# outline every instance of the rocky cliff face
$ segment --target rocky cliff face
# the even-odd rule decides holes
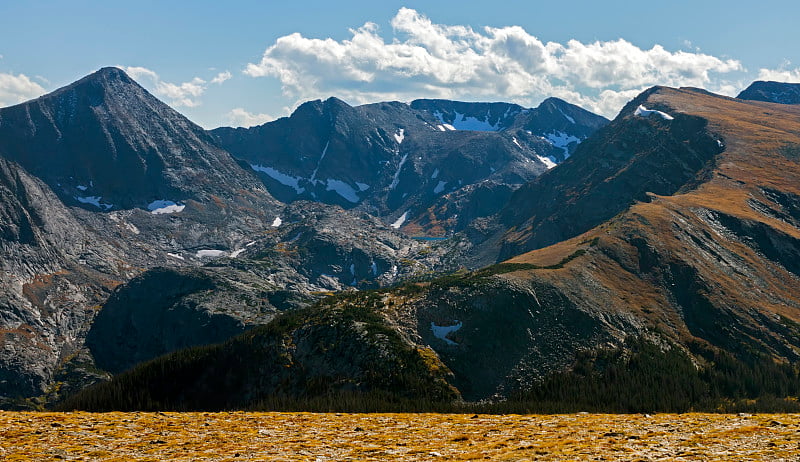
[[[783,104],[800,104],[800,84],[766,81],[755,81],[738,95],[737,98],[747,100],[762,101]]]
[[[386,227],[381,221],[368,215],[357,216],[338,208],[316,203],[298,201],[289,206],[282,212],[281,223],[232,253],[217,257],[201,267],[160,267],[149,270],[117,288],[102,305],[88,333],[86,343],[99,368],[112,373],[119,373],[143,362],[182,348],[221,342],[252,327],[269,323],[278,312],[302,308],[333,292],[372,288],[395,284],[403,280],[429,273],[439,267],[440,256],[423,243],[412,240]]]
[[[0,405],[10,398],[38,395],[45,391],[46,378],[52,377],[57,365],[79,349],[95,311],[119,280],[135,273],[135,269],[125,263],[114,248],[91,231],[84,228],[72,210],[68,209],[44,183],[32,176],[16,163],[0,158],[0,245],[3,257],[0,261],[0,362]]]

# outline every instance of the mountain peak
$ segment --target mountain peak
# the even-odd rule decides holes
[[[106,78],[119,78],[126,79],[132,81],[125,71],[119,67],[111,66],[107,66],[101,68],[93,73],[87,76],[89,78],[93,77],[97,78],[101,77]]]
[[[568,105],[570,104],[560,98],[554,97],[548,97],[540,103],[540,106],[547,105],[554,105],[559,106]]]
[[[204,130],[148,92],[121,69],[114,67],[105,67],[79,80],[35,100],[0,110],[0,137],[4,140],[7,157],[17,162],[33,174],[43,179],[67,204],[102,210],[143,207],[155,200],[183,201],[191,198],[197,199],[210,193],[222,197],[226,191],[262,189],[255,179],[246,175],[227,153],[216,147]],[[236,185],[232,190],[226,186]]]
[[[70,91],[77,91],[81,93],[88,92],[100,92],[115,88],[122,88],[130,86],[137,88],[146,93],[146,91],[122,69],[115,67],[104,67],[72,83],[58,89],[39,98],[43,100],[56,98]]]
[[[800,83],[789,83],[770,81],[755,81],[747,88],[740,93],[736,98],[740,99],[769,102],[784,104],[800,104]]]
[[[349,104],[342,100],[336,97],[332,96],[331,96],[324,101],[324,105],[329,106],[334,106],[332,107],[340,106],[351,107]]]

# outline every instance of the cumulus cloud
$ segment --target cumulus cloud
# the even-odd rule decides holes
[[[233,108],[227,115],[227,120],[232,126],[239,127],[250,127],[259,125],[273,120],[276,118],[268,114],[260,113],[251,113],[242,108]]]
[[[253,77],[273,77],[279,79],[285,94],[300,99],[316,98],[335,95],[357,103],[391,99],[406,100],[421,97],[473,99],[500,99],[530,105],[548,96],[559,96],[603,114],[613,116],[627,99],[642,89],[657,84],[673,86],[702,86],[713,91],[720,75],[744,70],[740,62],[697,52],[669,51],[659,45],[645,50],[623,39],[589,43],[571,40],[566,43],[544,42],[518,26],[496,28],[486,27],[477,31],[468,26],[436,24],[413,9],[401,8],[391,21],[393,36],[389,42],[380,37],[377,24],[369,23],[350,31],[352,36],[345,40],[308,38],[296,33],[278,38],[264,53],[260,61],[246,65],[244,73]]]
[[[216,84],[221,84],[226,81],[232,78],[232,74],[228,71],[223,71],[225,72],[221,72],[214,77],[211,81],[211,83]]]
[[[45,93],[45,89],[25,75],[21,74],[0,73],[0,107],[16,104],[38,97]]]
[[[800,81],[800,68],[788,69],[782,67],[778,69],[767,69],[763,68],[759,70],[758,80],[771,81],[796,83]]]
[[[152,90],[158,96],[167,99],[170,104],[176,107],[196,107],[200,105],[200,98],[206,91],[209,82],[199,77],[195,77],[189,81],[181,83],[174,83],[163,81],[156,72],[144,67],[129,66],[123,68],[130,76]],[[210,83],[217,84],[221,84],[232,77],[230,72],[226,71],[218,74],[212,79]]]

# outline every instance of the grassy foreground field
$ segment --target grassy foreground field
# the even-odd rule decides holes
[[[139,460],[162,461],[212,460],[216,461],[269,460],[335,461],[348,460],[627,460],[746,460],[795,461],[800,458],[800,414],[719,415],[713,414],[601,415],[597,414],[476,416],[447,414],[320,414],[298,413],[40,413],[0,412],[0,460]]]

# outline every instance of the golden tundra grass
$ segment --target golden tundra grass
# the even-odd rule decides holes
[[[796,461],[800,456],[800,415],[732,415],[710,414],[603,415],[595,414],[541,415],[363,414],[259,413],[36,413],[0,412],[0,460],[195,461],[283,460],[287,461],[398,460],[406,461],[429,460],[491,460],[514,461],[537,460],[713,460],[736,461],[743,460]]]

